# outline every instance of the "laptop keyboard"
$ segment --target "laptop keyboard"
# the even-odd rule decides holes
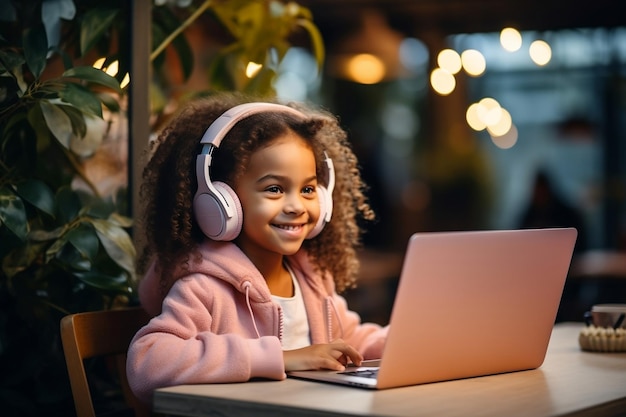
[[[355,376],[367,378],[371,378],[375,379],[377,376],[379,368],[370,368],[368,369],[360,369],[352,371],[347,371],[341,372],[341,374]]]

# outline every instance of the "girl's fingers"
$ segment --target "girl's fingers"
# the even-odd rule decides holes
[[[356,365],[360,365],[363,359],[362,355],[358,352],[355,348],[339,339],[338,340],[331,342],[331,347],[337,351],[338,356],[334,356],[338,361],[344,365],[350,362],[354,363]]]

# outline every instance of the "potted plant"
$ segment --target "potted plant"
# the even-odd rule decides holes
[[[111,123],[124,123],[125,91],[122,84],[130,66],[128,34],[128,1],[114,0],[105,4],[92,0],[23,0],[11,2],[0,14],[0,213],[0,400],[3,416],[42,415],[65,415],[74,411],[59,335],[59,320],[65,315],[73,312],[103,309],[135,302],[135,248],[130,234],[132,222],[128,215],[127,187],[124,183],[111,191],[103,192],[101,182],[89,175],[89,163],[97,158],[116,158],[104,149],[112,134]],[[210,89],[226,89],[271,94],[271,78],[290,45],[288,38],[296,27],[304,28],[309,35],[320,66],[323,58],[322,42],[308,11],[294,3],[260,0],[166,2],[162,0],[152,7],[152,35],[155,46],[151,59],[157,76],[166,63],[165,49],[175,50],[184,77],[188,77],[193,66],[193,51],[182,33],[201,16],[209,16],[223,34],[223,46],[216,54],[208,71]],[[241,64],[248,62],[261,63],[261,70],[254,77],[246,77]],[[97,57],[104,57],[102,68],[118,65],[117,74],[112,75],[92,65]]]

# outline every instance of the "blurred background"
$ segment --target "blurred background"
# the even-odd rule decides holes
[[[626,88],[626,18],[616,10],[617,2],[608,1],[426,1],[314,1],[302,1],[311,9],[328,51],[322,79],[314,78],[305,50],[293,49],[276,81],[277,93],[286,99],[317,101],[337,113],[350,133],[370,188],[370,197],[380,217],[366,235],[365,273],[361,288],[392,283],[396,272],[409,234],[418,231],[429,231],[561,226],[573,226],[579,230],[579,239],[558,319],[578,319],[595,302],[626,302],[626,262],[622,254],[626,248]],[[390,303],[365,297],[364,308],[371,307],[372,317],[384,322]]]
[[[508,1],[317,1],[302,2],[310,7],[327,47],[327,60],[322,80],[306,75],[305,57],[285,60],[284,71],[277,79],[277,94],[287,99],[305,99],[319,101],[340,115],[351,135],[372,189],[372,200],[378,208],[381,221],[372,228],[367,245],[402,249],[409,234],[416,230],[441,230],[487,228],[513,228],[547,222],[568,222],[580,229],[579,250],[619,249],[625,245],[623,144],[624,128],[624,62],[626,55],[625,20],[611,10],[615,2],[606,2]],[[551,198],[555,218],[539,218],[528,211]]]

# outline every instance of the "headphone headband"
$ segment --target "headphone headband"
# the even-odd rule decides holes
[[[301,118],[306,116],[296,109],[281,104],[258,102],[252,103],[245,103],[234,107],[226,111],[211,124],[202,137],[200,143],[203,144],[210,144],[218,148],[222,140],[225,136],[237,122],[251,115],[263,112],[269,112],[273,111],[285,113],[290,113]]]

